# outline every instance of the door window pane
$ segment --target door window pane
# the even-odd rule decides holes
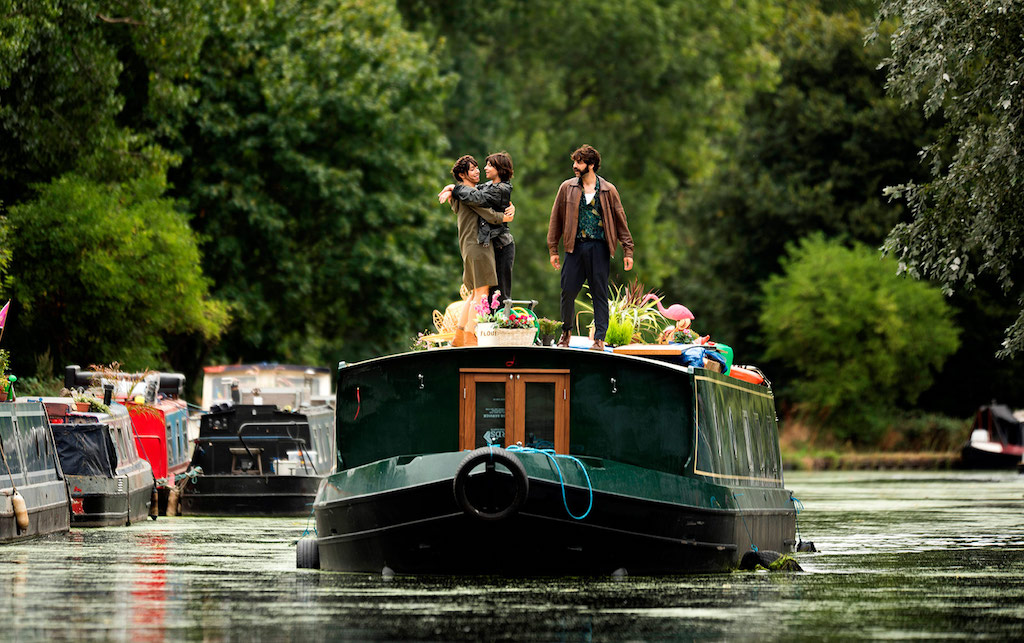
[[[475,382],[475,425],[474,448],[491,445],[505,445],[505,399],[506,383],[502,382]]]
[[[525,425],[524,445],[530,447],[541,449],[555,449],[555,382],[527,382],[524,387]]]

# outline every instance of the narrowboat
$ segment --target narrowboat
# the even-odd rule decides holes
[[[405,353],[339,366],[336,407],[338,470],[321,484],[314,506],[317,539],[299,540],[298,566],[340,571],[388,573],[541,575],[666,574],[734,569],[746,551],[794,551],[796,518],[795,501],[784,486],[773,393],[766,380],[758,385],[680,361],[684,346],[602,352],[570,348],[477,346]]]
[[[981,407],[977,410],[970,437],[961,450],[961,466],[966,469],[1012,469],[1020,466],[1024,455],[1024,424],[1008,406],[994,403]]]
[[[62,469],[70,491],[71,503],[71,526],[78,527],[124,526],[139,522],[149,516],[155,489],[155,481],[150,463],[138,455],[128,408],[113,401],[108,396],[104,401],[104,410],[79,410],[74,398],[41,398],[46,409]]]
[[[2,456],[0,478],[0,544],[55,533],[67,532],[70,527],[70,499],[58,458],[45,409],[39,401],[0,402],[0,452]],[[24,511],[20,525],[16,509],[23,501]]]
[[[251,364],[232,367],[206,367],[204,377],[204,405],[208,410],[201,417],[191,465],[198,473],[185,480],[180,497],[181,515],[308,516],[319,485],[324,478],[334,472],[334,413],[330,406],[323,404],[323,392],[329,388],[329,370],[325,368]]]
[[[189,432],[191,420],[187,403],[182,399],[185,377],[178,373],[96,373],[82,370],[76,365],[68,365],[65,370],[65,387],[69,389],[85,386],[96,380],[115,387],[114,395],[128,410],[137,451],[151,466],[158,494],[159,515],[166,515],[169,495],[178,478],[185,473],[191,460],[192,448]]]

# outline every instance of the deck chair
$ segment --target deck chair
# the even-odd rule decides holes
[[[466,304],[471,292],[463,285],[460,289],[461,300],[449,304],[443,313],[435,309],[432,313],[432,318],[436,333],[424,337],[421,339],[433,347],[438,347],[450,344],[453,339],[457,328],[459,316],[462,311],[462,306]]]

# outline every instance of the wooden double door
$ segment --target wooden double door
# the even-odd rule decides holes
[[[568,453],[569,446],[569,370],[553,370],[461,369],[460,374],[460,449],[467,450],[490,445],[497,446],[519,445],[541,449],[553,449],[559,453]]]

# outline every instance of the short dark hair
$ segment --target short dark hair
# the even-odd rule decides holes
[[[488,156],[485,161],[497,170],[499,177],[502,181],[509,181],[514,175],[512,159],[507,152],[502,151]]]
[[[461,181],[460,174],[468,174],[468,171],[473,167],[479,167],[479,165],[474,157],[470,155],[463,155],[456,161],[451,170],[451,172],[456,181]]]
[[[593,166],[594,173],[600,169],[601,157],[598,151],[588,144],[584,144],[572,153],[571,158],[574,161],[578,161]]]

